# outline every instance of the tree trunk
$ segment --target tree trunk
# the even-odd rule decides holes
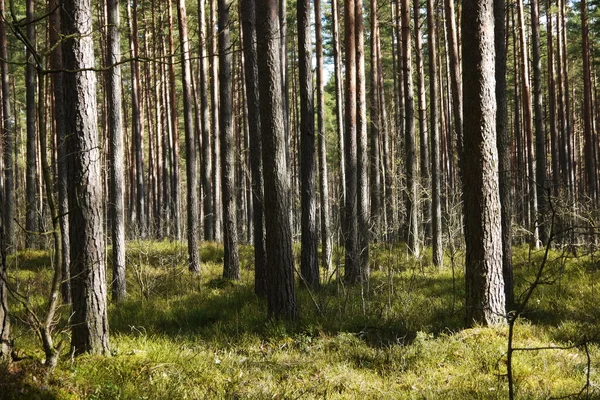
[[[358,266],[360,273],[361,282],[365,282],[369,276],[369,245],[370,239],[369,210],[368,153],[367,122],[366,105],[366,93],[364,35],[363,6],[363,0],[355,0],[356,42],[356,70],[357,124],[356,128],[357,144],[357,196],[358,208],[357,212]]]
[[[257,45],[259,76],[260,103],[263,151],[262,155],[264,172],[265,197],[266,244],[268,264],[268,313],[270,317],[294,320],[298,318],[298,313],[295,292],[293,268],[292,242],[289,215],[290,200],[289,195],[289,177],[287,173],[285,149],[282,83],[280,60],[279,11],[278,0],[265,0],[257,3]]]
[[[218,53],[217,35],[215,31],[217,24],[217,0],[208,0],[210,3],[210,18],[211,22],[210,26],[212,31],[211,40],[211,57],[210,76],[212,113],[211,114],[211,123],[213,135],[212,146],[213,176],[213,184],[214,189],[213,193],[214,229],[214,240],[218,242],[223,242],[223,222],[222,185],[221,156],[219,130],[219,94],[221,93],[219,89],[220,80],[218,76],[218,64],[219,60]]]
[[[423,57],[422,38],[420,26],[420,14],[421,12],[420,1],[415,1],[413,5],[413,13],[415,37],[415,49],[416,61],[418,120],[420,140],[419,139],[420,159],[421,192],[419,197],[421,202],[424,231],[424,237],[427,242],[432,238],[432,204],[431,197],[433,193],[427,193],[431,185],[431,170],[429,150],[430,142],[427,127],[427,117],[425,85],[425,77],[423,63]],[[437,81],[437,75],[430,74],[430,89],[431,83]],[[431,116],[430,123],[433,124],[435,118],[439,118]],[[433,45],[431,41],[431,36],[429,36],[430,43],[429,48]],[[430,58],[430,67],[432,63]],[[430,113],[434,110],[430,109]]]
[[[8,302],[8,290],[6,282],[7,276],[7,272],[6,251],[8,247],[5,241],[5,226],[4,221],[0,221],[0,362],[11,361],[11,356],[12,346]],[[4,5],[3,0],[0,0],[0,12],[4,17]]]
[[[467,324],[471,326],[476,323],[493,325],[504,322],[505,302],[502,272],[501,224],[498,178],[498,157],[496,145],[496,132],[495,65],[493,0],[465,0],[463,4],[462,28],[463,36],[462,66],[464,75],[470,78],[463,83],[464,147],[465,154],[469,154],[464,161],[464,181],[463,181],[465,209],[470,211],[465,215],[466,265],[466,310]]]
[[[433,0],[427,0],[427,26],[429,42],[428,48],[430,85],[430,121],[431,143],[431,163],[432,211],[432,261],[435,266],[442,266],[443,260],[442,237],[441,191],[441,177],[442,173],[440,156],[441,152],[440,146],[439,121],[439,98],[437,54],[436,32],[434,19],[435,13]]]
[[[538,221],[538,229],[540,238],[543,244],[547,241],[549,235],[548,228],[544,222],[544,217],[547,207],[549,193],[549,189],[546,174],[547,165],[546,144],[546,134],[543,120],[544,116],[542,85],[542,70],[540,48],[539,4],[537,0],[531,0],[532,45],[533,49],[532,53],[533,85],[533,97],[535,140],[535,160],[536,164],[535,177],[535,182],[537,198],[537,208],[539,212]]]
[[[523,7],[523,0],[517,0],[518,15],[519,21],[519,33],[521,57],[521,78],[523,105],[523,126],[525,130],[526,145],[528,161],[527,166],[529,180],[527,182],[529,206],[530,210],[529,216],[531,233],[533,233],[531,240],[536,249],[539,245],[539,232],[537,222],[537,184],[535,181],[536,161],[534,157],[534,150],[532,104],[531,92],[529,82],[529,71],[527,50],[527,46],[525,38],[525,27]]]
[[[209,241],[214,241],[214,226],[215,220],[213,211],[213,190],[212,181],[213,165],[212,163],[210,126],[209,93],[208,86],[209,82],[207,58],[207,36],[205,6],[205,0],[198,0],[198,12],[200,39],[198,59],[200,72],[199,81],[200,109],[202,146],[202,166],[201,171],[202,175],[202,179],[204,218],[204,240]]]
[[[316,73],[317,95],[317,129],[319,176],[320,200],[321,245],[322,247],[322,266],[329,272],[331,268],[332,248],[331,232],[328,176],[327,155],[327,149],[325,131],[325,109],[323,53],[323,41],[321,13],[321,0],[315,0],[314,6],[315,10],[315,21],[316,55],[317,62]]]
[[[339,151],[340,191],[338,195],[339,201],[339,214],[343,233],[345,230],[345,208],[344,204],[346,197],[346,164],[345,159],[346,155],[344,139],[344,96],[344,92],[342,80],[342,70],[341,66],[342,58],[339,29],[340,25],[339,20],[339,8],[337,0],[331,0],[333,53],[334,65],[334,70],[336,105],[336,121],[337,135]]]
[[[112,295],[114,300],[119,301],[124,300],[126,295],[125,256],[125,229],[124,188],[124,159],[122,111],[121,72],[120,63],[121,59],[120,38],[120,0],[107,0],[108,22],[108,60],[109,64],[107,96],[108,100],[110,147],[110,210],[112,222],[112,270],[113,274],[112,287]]]
[[[102,218],[102,195],[99,146],[98,139],[96,92],[96,78],[94,68],[93,38],[88,34],[92,29],[91,0],[64,0],[62,11],[63,32],[66,36],[63,49],[64,69],[75,72],[65,73],[65,111],[68,157],[69,187],[69,208],[71,251],[71,266],[73,307],[71,344],[76,355],[85,352],[109,355],[109,339],[106,296],[106,286],[104,254],[104,232]]]
[[[65,140],[65,117],[64,72],[57,72],[51,75],[54,95],[54,124],[56,131],[57,172],[56,183],[58,191],[58,213],[60,220],[61,245],[62,249],[61,268],[62,281],[61,290],[63,301],[67,304],[71,304],[71,290],[69,266],[70,262],[69,237],[69,201],[67,197],[67,186],[68,188]],[[60,11],[57,0],[53,0],[48,3],[48,10],[50,14],[50,26],[49,35],[50,47],[55,49],[50,55],[50,64],[51,68],[58,71],[62,71],[62,46],[55,45],[60,41],[61,27]]]
[[[316,205],[316,193],[315,182],[316,178],[314,116],[311,35],[310,24],[310,0],[298,0],[297,5],[299,75],[301,119],[300,133],[301,141],[301,271],[302,278],[310,288],[318,288],[320,284],[318,262],[318,243]]]
[[[240,280],[237,227],[235,185],[235,148],[233,126],[232,54],[229,33],[229,5],[227,0],[219,0],[218,7],[219,30],[218,34],[219,42],[219,80],[220,94],[219,117],[221,158],[223,217],[224,255],[224,264],[223,277],[229,279]]]
[[[186,147],[187,201],[187,226],[188,258],[188,269],[194,273],[200,273],[200,260],[198,248],[198,233],[199,221],[198,212],[197,173],[197,150],[195,138],[192,92],[192,83],[190,53],[188,36],[186,7],[184,0],[178,0],[178,10],[179,34],[181,50],[182,79],[183,95],[185,143]]]
[[[373,231],[376,237],[381,234],[382,225],[382,212],[381,208],[382,200],[381,164],[380,143],[380,135],[381,127],[385,122],[381,115],[379,82],[380,82],[379,70],[380,54],[379,22],[377,12],[378,5],[377,0],[371,0],[370,14],[371,22],[371,37],[370,60],[371,64],[370,101],[370,182],[371,196],[370,211],[374,227]]]
[[[3,130],[2,134],[3,144],[4,178],[3,209],[2,216],[3,220],[4,234],[3,249],[5,254],[15,252],[15,184],[14,179],[15,175],[13,153],[14,136],[13,135],[13,121],[10,104],[9,66],[8,63],[8,50],[6,30],[5,5],[4,0],[0,0],[0,12],[2,15],[2,21],[0,21],[0,64],[2,80],[2,108],[3,122],[2,126]]]
[[[591,79],[590,56],[589,31],[588,20],[587,0],[581,0],[580,6],[581,8],[582,42],[583,76],[584,84],[583,117],[585,147],[585,167],[587,182],[587,195],[594,200],[598,199],[597,186],[597,177],[594,156],[593,125],[592,112],[593,108],[592,99],[592,84]]]
[[[28,43],[26,55],[26,80],[25,84],[26,88],[26,128],[27,132],[26,151],[26,219],[25,223],[26,237],[25,248],[32,248],[36,246],[38,209],[37,208],[37,192],[38,188],[37,175],[37,150],[38,146],[36,108],[36,71],[34,55],[35,49],[29,46],[35,46],[36,34],[34,21],[34,0],[27,0],[26,4],[27,38]]]
[[[418,193],[417,189],[418,183],[415,137],[414,116],[414,110],[412,58],[410,18],[410,4],[409,0],[401,0],[403,55],[405,108],[405,131],[404,129],[407,185],[405,200],[406,198],[407,219],[406,223],[407,235],[407,245],[410,253],[415,256],[419,256],[420,252],[418,210]]]
[[[357,198],[357,145],[356,134],[357,128],[356,103],[356,39],[355,0],[346,0],[344,13],[345,23],[345,59],[346,63],[345,74],[345,121],[344,126],[345,130],[344,137],[346,188],[346,196],[344,204],[345,218],[343,229],[345,241],[345,280],[349,283],[356,283],[359,278],[358,241]]]

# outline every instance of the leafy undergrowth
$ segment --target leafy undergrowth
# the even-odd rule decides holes
[[[55,372],[48,374],[42,365],[43,354],[36,338],[25,323],[13,318],[18,361],[0,371],[0,398],[115,399],[313,398],[502,399],[507,397],[506,365],[507,327],[463,329],[463,266],[446,261],[440,270],[429,265],[427,252],[420,260],[409,258],[403,248],[372,247],[372,276],[365,288],[348,288],[336,279],[336,272],[323,273],[323,289],[311,294],[299,282],[297,295],[302,319],[295,324],[266,320],[266,304],[253,294],[252,248],[241,247],[242,281],[233,283],[221,279],[223,249],[216,244],[202,244],[203,275],[191,276],[186,269],[186,251],[184,245],[166,242],[131,242],[127,248],[129,300],[109,306],[112,357],[83,356],[72,359],[65,351]],[[573,346],[584,340],[600,338],[597,265],[592,257],[574,259],[553,251],[546,272],[546,283],[537,289],[515,331],[515,347],[569,347],[562,349],[514,352],[514,375],[517,398],[539,398],[560,397],[579,393],[586,383],[589,363],[589,385],[584,394],[598,397],[600,350],[593,340],[586,348]],[[47,287],[49,257],[45,252],[29,253],[11,259],[11,281],[43,309],[42,293]],[[542,253],[531,254],[524,248],[515,253],[517,294],[526,290],[536,271]],[[12,304],[15,318],[23,313],[18,304]],[[67,323],[68,311],[62,309],[62,327]],[[56,337],[68,341],[68,328]]]

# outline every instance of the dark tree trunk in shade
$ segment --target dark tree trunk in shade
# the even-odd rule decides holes
[[[222,191],[223,215],[224,262],[223,278],[239,280],[240,276],[238,248],[235,181],[235,147],[233,123],[233,94],[232,51],[230,39],[229,16],[229,5],[227,0],[218,0],[219,79],[220,94],[219,115],[219,130],[221,155]]]
[[[464,159],[464,179],[463,184],[465,209],[470,211],[465,215],[466,265],[466,311],[467,325],[471,326],[477,322],[488,326],[505,322],[505,300],[502,269],[501,228],[500,203],[498,181],[498,160],[496,140],[495,59],[493,0],[465,0],[463,5],[462,30],[463,34],[462,61],[463,73],[470,78],[463,83],[464,106],[464,152],[470,156]]]
[[[107,0],[108,32],[108,60],[109,66],[107,92],[108,100],[110,155],[110,211],[112,223],[111,227],[112,249],[112,270],[113,274],[112,285],[112,295],[114,300],[119,301],[124,300],[126,295],[125,258],[125,219],[124,196],[124,155],[122,109],[121,74],[120,63],[121,59],[120,10],[120,0]]]
[[[310,288],[316,288],[320,285],[318,262],[318,244],[316,202],[316,157],[314,123],[314,102],[313,91],[312,58],[310,20],[310,0],[298,0],[297,5],[299,76],[300,98],[300,106],[301,168],[301,272],[302,278]]]
[[[432,239],[432,261],[435,266],[442,266],[443,260],[442,237],[441,184],[441,177],[442,173],[441,164],[441,155],[439,121],[439,99],[440,93],[437,76],[438,76],[437,51],[434,2],[433,0],[427,0],[427,27],[429,42],[428,46],[429,68],[429,76],[434,78],[430,80],[430,122],[431,144],[431,183],[432,191],[431,195]]]
[[[581,0],[580,6],[581,10],[582,36],[582,49],[584,89],[583,110],[583,121],[585,150],[584,155],[587,189],[584,193],[594,200],[598,199],[597,186],[597,176],[594,155],[594,147],[593,120],[592,113],[593,109],[592,86],[590,60],[590,45],[587,0]]]
[[[358,239],[358,225],[357,214],[358,210],[357,197],[357,142],[356,138],[357,126],[357,113],[356,107],[357,103],[356,88],[356,37],[355,0],[346,0],[344,13],[345,41],[345,60],[346,64],[345,75],[344,139],[346,191],[344,206],[344,223],[342,227],[345,244],[345,280],[349,283],[355,283],[359,280]]]
[[[36,109],[36,63],[34,53],[35,49],[30,49],[28,45],[26,53],[25,81],[26,91],[26,162],[26,219],[25,223],[26,237],[26,248],[30,248],[35,247],[37,226],[38,211],[37,206],[37,193],[38,189],[37,174],[37,153],[38,143]],[[31,46],[35,46],[36,34],[35,24],[33,23],[34,17],[34,0],[27,0],[26,5],[26,13],[27,27],[26,31],[27,39]]]
[[[295,320],[298,316],[298,312],[295,293],[291,230],[289,216],[290,199],[289,194],[290,183],[286,164],[282,85],[281,80],[279,22],[279,13],[278,0],[265,0],[257,3],[257,49],[258,57],[261,122],[263,145],[263,160],[265,192],[265,208],[268,290],[267,293],[268,313],[270,317]]]
[[[54,100],[54,123],[56,135],[57,151],[57,177],[56,182],[58,194],[57,201],[57,205],[60,222],[62,257],[61,261],[62,277],[61,292],[64,303],[71,304],[70,273],[69,267],[70,263],[70,251],[68,221],[68,199],[67,195],[68,185],[67,176],[65,132],[64,85],[64,72],[58,72],[51,75]],[[53,47],[60,41],[61,29],[61,24],[60,9],[57,8],[58,0],[51,0],[48,5],[50,22],[49,37],[50,46],[55,48],[50,55],[50,62],[51,68],[58,71],[62,70],[62,46]]]
[[[414,116],[414,96],[413,81],[411,36],[410,17],[410,4],[409,0],[401,0],[403,55],[405,110],[405,125],[404,129],[406,173],[406,183],[407,187],[405,196],[407,213],[406,219],[407,241],[407,245],[411,254],[416,256],[420,255],[419,230],[418,205],[418,181],[415,137]]]
[[[339,9],[338,0],[331,0],[332,28],[332,40],[334,67],[335,97],[336,106],[335,108],[338,150],[339,162],[337,165],[339,169],[339,191],[337,195],[339,207],[338,208],[339,221],[343,232],[345,224],[344,204],[346,196],[345,150],[344,135],[344,92],[342,78],[342,56],[340,40],[340,36]]]
[[[385,122],[381,116],[379,84],[379,60],[381,56],[378,52],[380,48],[378,12],[378,4],[377,0],[371,0],[370,14],[371,24],[371,34],[370,59],[371,63],[370,102],[370,191],[370,212],[374,227],[374,239],[381,233],[383,213],[381,209],[382,199],[382,184],[381,180],[382,172],[380,166],[381,159],[380,144],[380,126]]]
[[[5,226],[4,221],[0,220],[0,362],[4,363],[11,360],[12,345],[8,303],[8,289],[6,284],[7,274],[6,250],[7,246],[5,242]],[[0,0],[0,13],[4,11],[2,0]],[[4,206],[3,201],[0,205]]]
[[[5,236],[3,242],[5,253],[10,253],[15,251],[15,225],[14,221],[15,217],[15,176],[13,152],[14,134],[13,136],[14,126],[10,101],[9,66],[8,61],[7,28],[5,14],[5,0],[0,0],[0,13],[2,13],[2,19],[0,22],[0,62],[2,85],[2,109],[3,121],[2,125],[3,131],[2,140],[2,144],[4,167],[4,185],[2,214],[4,231]]]
[[[317,130],[318,152],[320,203],[321,240],[322,252],[322,267],[328,271],[331,269],[332,255],[332,247],[330,215],[329,188],[327,158],[327,144],[325,133],[325,104],[323,54],[323,39],[321,13],[321,0],[315,0],[315,29],[317,66],[316,71],[316,83],[317,87],[316,91],[317,101]]]
[[[104,235],[102,216],[102,186],[98,137],[96,93],[96,78],[94,68],[93,37],[87,34],[92,31],[91,0],[64,0],[62,11],[63,34],[68,38],[64,41],[63,54],[64,69],[75,72],[65,73],[64,79],[65,95],[65,112],[68,158],[69,194],[69,212],[71,251],[71,269],[73,306],[71,344],[76,355],[85,352],[109,355],[109,332],[107,314]]]
[[[369,276],[369,249],[370,237],[369,214],[370,210],[369,206],[368,157],[367,121],[366,104],[366,86],[364,32],[363,7],[363,0],[355,0],[356,34],[356,76],[357,124],[356,128],[357,154],[357,235],[358,265],[361,281],[365,282]]]
[[[504,282],[504,288],[507,311],[511,309],[514,303],[513,284],[512,251],[512,218],[513,206],[511,190],[512,181],[511,176],[511,143],[507,120],[506,81],[507,57],[506,45],[505,12],[505,0],[494,0],[495,40],[496,57],[495,72],[496,84],[495,95],[497,106],[496,123],[497,146],[499,162],[499,189],[501,208],[502,248],[502,267]]]
[[[212,140],[210,132],[211,127],[209,101],[209,95],[208,55],[207,48],[208,44],[206,23],[205,0],[198,0],[198,12],[200,39],[198,56],[200,109],[201,129],[202,147],[201,145],[202,164],[201,173],[203,196],[204,224],[204,240],[209,241],[214,241],[214,227],[213,192],[212,177],[213,169],[211,148]]]
[[[241,5],[242,15],[241,15],[243,31],[245,67],[245,78],[247,97],[249,131],[250,141],[250,158],[252,178],[253,214],[253,232],[255,265],[255,293],[261,297],[267,297],[267,264],[265,242],[264,213],[264,187],[262,157],[262,144],[260,114],[259,80],[256,35],[256,0],[243,0]]]
[[[185,0],[178,0],[178,6],[179,38],[180,38],[183,96],[185,141],[186,151],[187,197],[187,230],[186,234],[188,247],[188,268],[191,272],[200,273],[200,260],[198,246],[199,235],[198,234],[199,221],[198,212],[198,194],[196,185],[197,181],[197,149],[195,139],[193,108],[191,66],[187,24],[187,15],[186,11]]]

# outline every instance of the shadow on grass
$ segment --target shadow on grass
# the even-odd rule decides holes
[[[50,388],[50,386],[42,383],[47,373],[46,369],[36,361],[28,359],[11,363],[10,366],[4,365],[0,365],[0,398],[4,400],[36,399],[51,400],[59,398]]]

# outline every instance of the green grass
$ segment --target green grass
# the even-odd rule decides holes
[[[0,373],[0,398],[114,399],[257,398],[293,399],[298,398],[503,399],[507,397],[506,366],[507,327],[464,329],[464,297],[463,264],[451,266],[448,258],[441,270],[430,265],[428,252],[419,260],[407,257],[405,249],[375,246],[371,249],[372,275],[367,287],[348,288],[335,279],[336,273],[323,274],[323,290],[310,294],[299,282],[297,294],[301,315],[299,322],[288,323],[266,320],[266,304],[253,294],[252,248],[241,247],[242,281],[233,283],[221,280],[223,248],[213,243],[201,245],[202,276],[193,276],[186,271],[187,250],[180,242],[129,242],[127,256],[129,299],[109,309],[112,357],[84,356],[72,359],[64,352],[57,368],[50,376],[42,366],[43,353],[37,339],[25,323],[13,318],[15,345],[22,359]],[[548,282],[537,289],[515,331],[515,347],[568,346],[579,341],[600,336],[600,312],[597,304],[600,287],[598,265],[593,257],[570,258],[557,251],[551,253],[545,276]],[[517,398],[549,398],[578,393],[586,382],[588,356],[582,347],[562,350],[523,351],[514,353],[514,371]],[[42,311],[50,274],[50,257],[44,252],[28,252],[11,259],[11,280],[27,291],[32,302]],[[514,253],[517,293],[523,292],[531,282],[542,254],[521,248]],[[592,396],[598,396],[600,348],[593,343],[589,345]],[[15,316],[22,316],[22,308],[12,303]],[[68,315],[66,308],[62,313],[61,326],[65,326]],[[68,341],[68,329],[57,337]]]

